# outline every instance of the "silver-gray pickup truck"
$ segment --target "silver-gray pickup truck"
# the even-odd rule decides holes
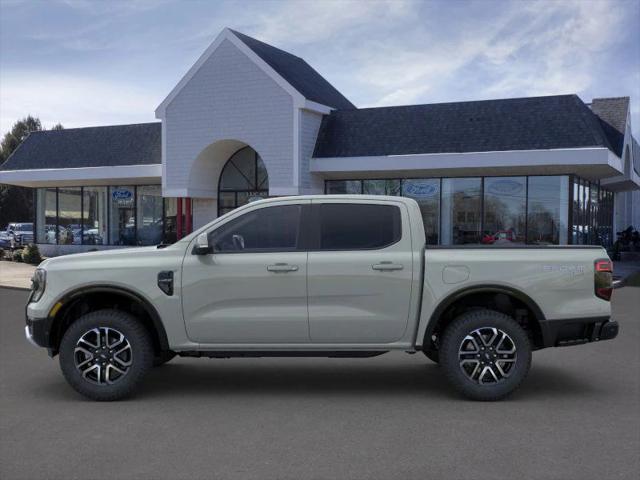
[[[426,247],[421,213],[415,200],[400,197],[346,196],[283,197],[250,203],[219,218],[172,245],[72,255],[45,260],[36,270],[26,313],[26,337],[58,357],[63,374],[74,389],[95,400],[116,400],[131,394],[150,367],[164,363],[175,356],[204,357],[288,356],[371,357],[393,350],[420,352],[441,365],[443,374],[460,393],[477,400],[497,400],[516,390],[529,371],[533,350],[613,339],[618,333],[618,323],[611,320],[612,264],[602,247]]]

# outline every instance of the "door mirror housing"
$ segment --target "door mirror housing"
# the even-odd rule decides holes
[[[209,246],[207,232],[202,233],[196,238],[195,243],[193,250],[193,254],[198,255],[205,255],[213,253],[213,247]]]

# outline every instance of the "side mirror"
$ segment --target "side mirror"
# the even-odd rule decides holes
[[[193,250],[193,254],[198,255],[205,255],[213,253],[213,249],[208,243],[208,237],[206,232],[201,234],[196,238],[195,243]]]

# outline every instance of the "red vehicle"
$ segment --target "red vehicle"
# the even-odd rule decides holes
[[[490,244],[512,242],[516,242],[516,233],[512,230],[501,230],[493,234],[489,234],[485,235],[482,239],[482,244]]]

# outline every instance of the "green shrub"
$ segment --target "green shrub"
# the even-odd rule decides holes
[[[18,250],[15,250],[12,255],[12,258],[14,262],[23,263],[24,261],[22,254],[22,251]]]
[[[0,248],[0,260],[2,260],[4,258],[5,254],[4,250]]]
[[[24,262],[34,265],[38,265],[43,260],[40,254],[38,246],[34,244],[28,244],[24,249],[22,256]]]

